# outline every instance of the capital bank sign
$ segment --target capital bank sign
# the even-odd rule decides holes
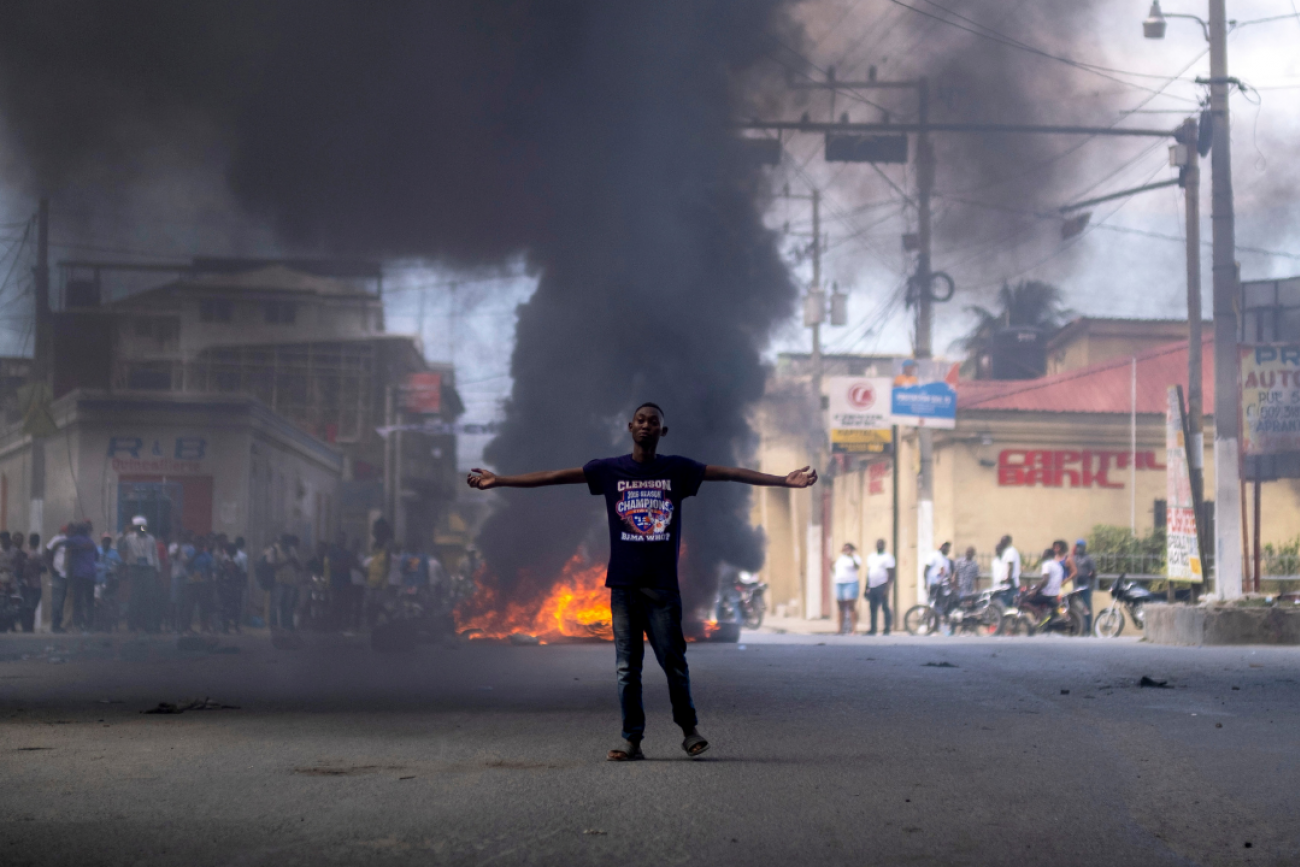
[[[1155,451],[1139,451],[1135,453],[1113,450],[1053,450],[1007,449],[999,453],[997,468],[999,486],[1028,486],[1086,488],[1124,488],[1123,480],[1112,480],[1109,476],[1110,471],[1129,470],[1131,459],[1136,458],[1136,470],[1165,470],[1165,466],[1157,462]]]

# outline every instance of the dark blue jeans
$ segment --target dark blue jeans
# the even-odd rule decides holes
[[[55,576],[51,582],[51,625],[52,631],[57,632],[63,631],[64,612],[65,604],[69,591],[69,584],[68,579]]]
[[[691,697],[688,666],[685,657],[686,645],[681,626],[682,610],[680,596],[674,592],[632,588],[611,588],[611,606],[617,665],[617,681],[623,721],[623,738],[638,743],[644,735],[645,719],[642,697],[642,672],[644,657],[644,638],[648,636],[657,661],[667,677],[674,722],[685,731],[697,725],[696,712]]]
[[[289,630],[295,630],[294,616],[297,608],[299,590],[298,586],[279,584],[274,585],[271,612],[271,626]]]
[[[1087,612],[1085,616],[1085,635],[1092,635],[1093,612],[1092,603],[1093,588],[1089,585],[1088,587],[1080,588],[1077,597],[1083,603],[1086,608]]]

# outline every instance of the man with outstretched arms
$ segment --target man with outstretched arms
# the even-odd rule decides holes
[[[687,458],[657,454],[658,441],[668,433],[662,408],[652,402],[638,406],[628,427],[634,445],[630,455],[594,460],[579,468],[502,476],[477,468],[468,475],[468,486],[481,490],[502,487],[531,487],[587,483],[591,494],[605,496],[610,530],[610,557],[606,585],[611,590],[611,606],[617,662],[617,678],[623,720],[622,739],[606,756],[611,762],[644,759],[641,746],[645,726],[641,680],[645,634],[668,680],[674,720],[684,733],[683,748],[692,759],[706,751],[710,744],[697,732],[697,717],[691,696],[677,574],[681,535],[681,510],[683,499],[695,495],[703,481],[734,481],[753,485],[804,488],[817,483],[817,472],[807,466],[781,477],[746,469],[702,464]]]

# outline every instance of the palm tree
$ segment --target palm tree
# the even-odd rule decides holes
[[[1063,305],[1063,291],[1059,287],[1041,281],[1030,280],[1018,282],[1014,287],[1005,282],[998,292],[996,310],[977,305],[966,306],[966,312],[976,315],[977,321],[971,331],[957,343],[967,354],[967,366],[974,366],[981,355],[985,354],[1000,329],[1017,326],[1034,327],[1050,333],[1062,326],[1074,315],[1073,311]]]

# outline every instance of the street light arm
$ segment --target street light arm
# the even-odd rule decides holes
[[[1193,20],[1199,23],[1202,27],[1204,36],[1207,42],[1210,42],[1209,26],[1206,21],[1195,15],[1179,13],[1163,13],[1163,17],[1168,18],[1181,18]]]

